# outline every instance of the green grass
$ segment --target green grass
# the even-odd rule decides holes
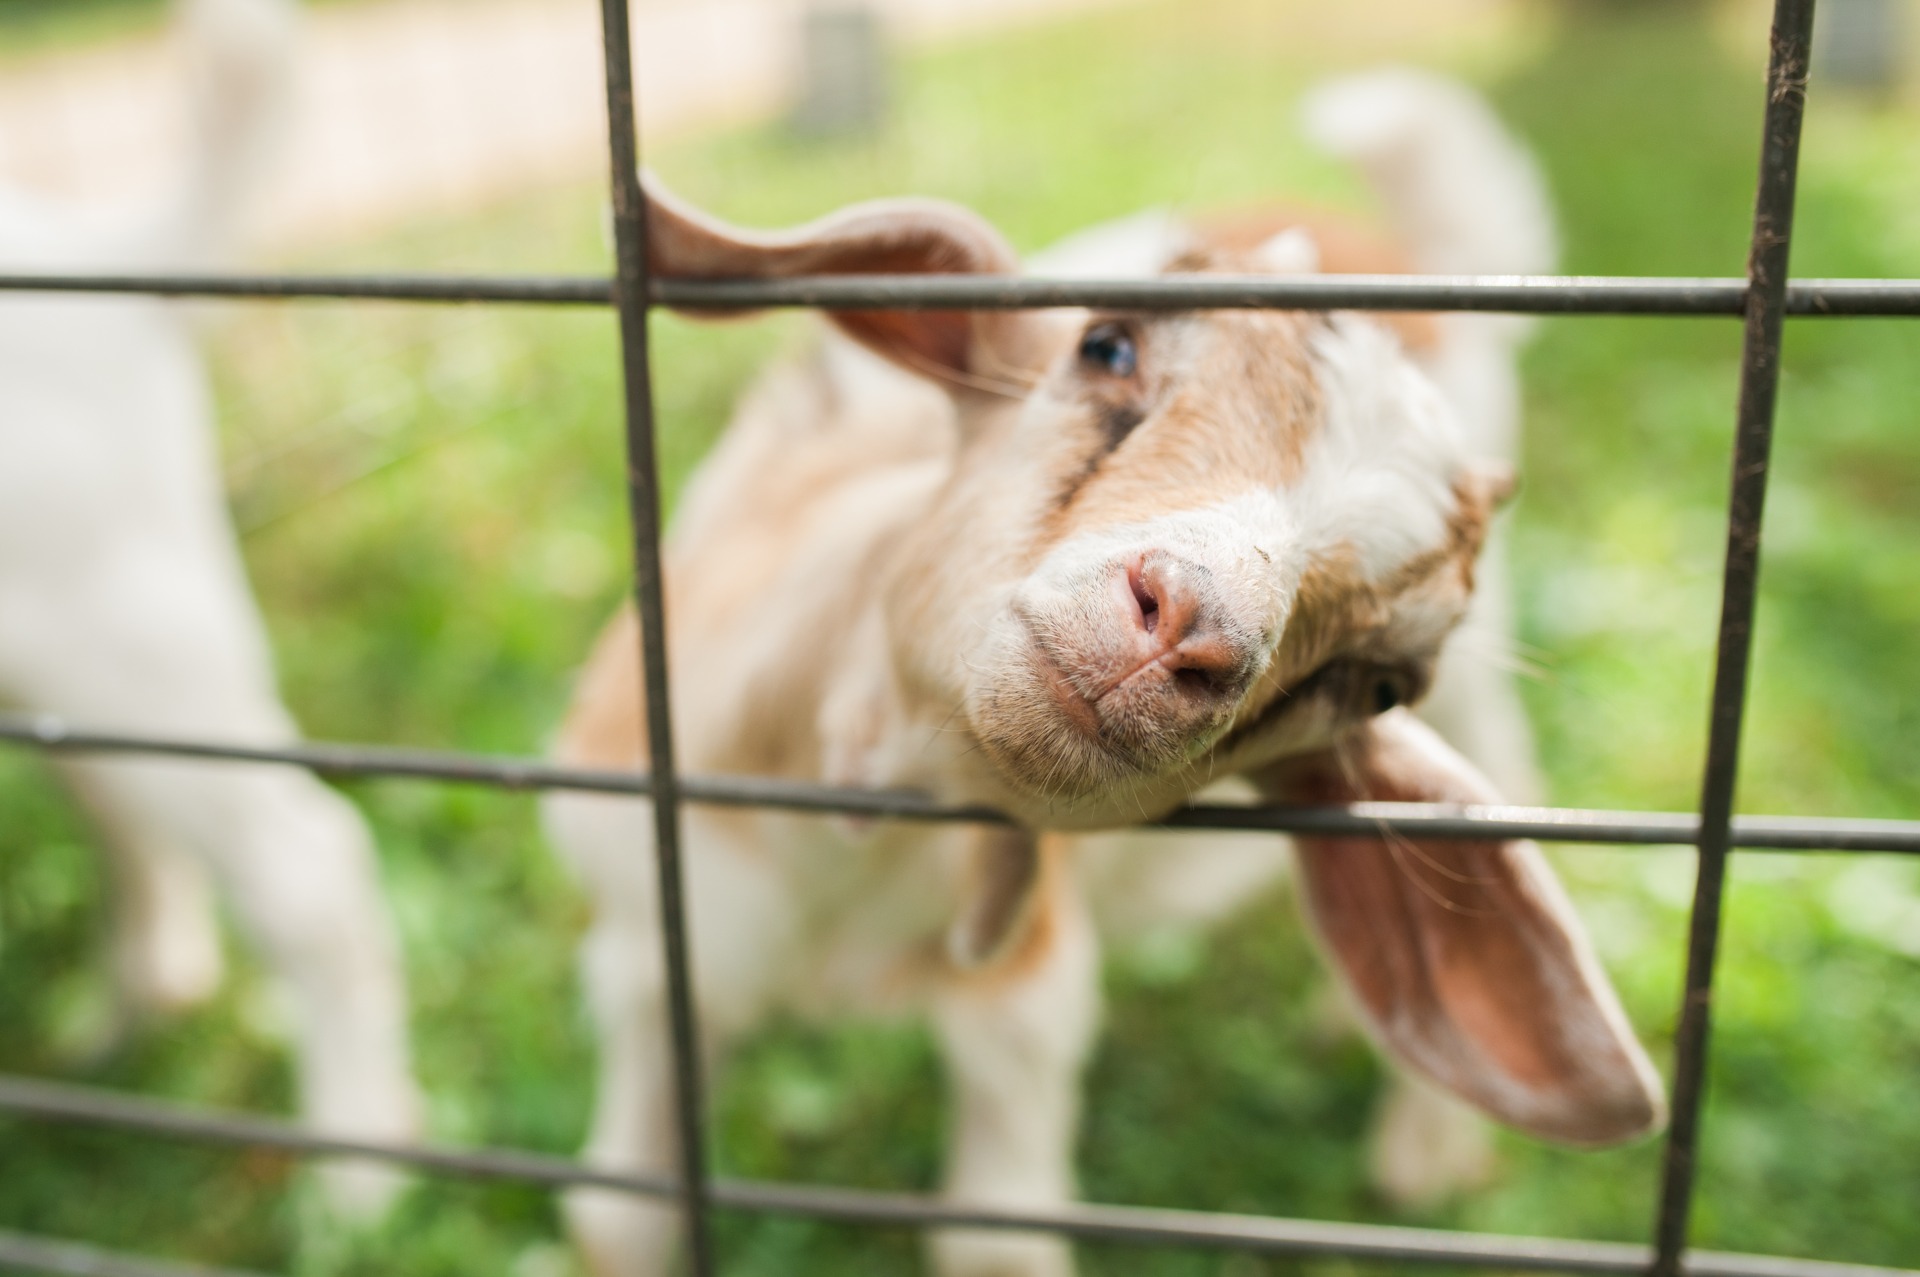
[[[12,60],[134,34],[147,34],[160,30],[165,20],[164,8],[155,0],[0,0],[0,55]]]
[[[1743,255],[1760,105],[1758,70],[1731,60],[1694,7],[1576,5],[1482,31],[1407,7],[1376,26],[1240,2],[1123,9],[914,58],[902,70],[894,125],[869,143],[799,143],[768,127],[677,145],[655,159],[679,190],[741,221],[780,222],[874,193],[940,193],[975,204],[1024,246],[1150,202],[1213,203],[1280,190],[1353,201],[1356,187],[1292,140],[1290,103],[1319,74],[1386,56],[1420,56],[1479,80],[1544,157],[1563,209],[1568,270],[1736,274]],[[599,313],[329,306],[234,309],[213,339],[235,503],[292,702],[312,735],[532,753],[557,717],[571,668],[622,588],[625,566],[613,325]],[[1557,801],[1683,808],[1696,799],[1739,334],[1725,321],[1560,320],[1544,324],[1529,359],[1529,449],[1515,541],[1534,711]],[[1365,1186],[1362,1138],[1382,1073],[1366,1048],[1323,1027],[1324,981],[1286,901],[1271,900],[1211,936],[1115,956],[1080,1159],[1087,1196],[1100,1200],[1628,1239],[1647,1235],[1658,1149],[1572,1154],[1507,1136],[1495,1186],[1430,1216],[1396,1217]],[[1695,1239],[1723,1247],[1920,1266],[1919,987],[1915,866],[1894,860],[1741,856],[1734,862]],[[1790,327],[1742,808],[1899,816],[1919,814],[1920,398],[1907,324],[1816,321]],[[570,961],[585,906],[540,846],[527,799],[398,782],[352,786],[375,824],[407,954],[419,1058],[437,1138],[571,1151],[584,1130],[592,1055]],[[0,1223],[184,1256],[304,1273],[567,1273],[545,1193],[431,1181],[371,1236],[345,1239],[315,1225],[305,1185],[284,1161],[0,1120]],[[0,754],[0,1066],[222,1104],[284,1109],[290,1085],[273,999],[241,948],[234,985],[210,1007],[103,1049],[105,884],[83,828],[41,764]],[[906,1189],[934,1183],[941,1118],[937,1059],[913,1026],[784,1024],[746,1047],[714,1097],[717,1158],[726,1172]],[[1799,274],[1920,274],[1920,135],[1911,112],[1832,101],[1815,88],[1795,262]],[[1578,850],[1560,857],[1636,1024],[1665,1061],[1692,865],[1684,853]],[[603,269],[598,192],[552,191],[339,251],[312,266]],[[792,336],[799,320],[703,327],[661,316],[655,327],[668,487],[677,490],[755,365]],[[720,1234],[729,1273],[898,1273],[917,1260],[908,1234],[728,1217]],[[1349,1267],[1087,1247],[1089,1271],[1172,1275]]]

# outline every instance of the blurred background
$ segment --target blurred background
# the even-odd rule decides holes
[[[1023,249],[1144,206],[1205,207],[1281,192],[1360,207],[1361,187],[1296,139],[1293,103],[1320,76],[1392,60],[1437,67],[1479,85],[1538,154],[1557,197],[1569,273],[1739,275],[1749,230],[1766,36],[1765,5],[1699,0],[893,0],[814,28],[814,65],[842,68],[809,88],[798,0],[644,0],[635,13],[646,156],[683,195],[745,224],[780,224],[882,193],[946,195],[982,210]],[[222,411],[226,482],[290,702],[311,736],[526,754],[542,748],[588,640],[624,592],[627,566],[614,321],[594,311],[280,303],[202,310]],[[1527,692],[1556,803],[1684,810],[1698,801],[1739,336],[1731,320],[1547,320],[1527,355],[1527,441],[1514,541]],[[1658,1146],[1573,1154],[1502,1135],[1496,1182],[1455,1204],[1395,1212],[1366,1187],[1364,1133],[1382,1068],[1328,1013],[1326,985],[1287,900],[1272,898],[1212,935],[1151,935],[1110,961],[1108,1029],[1092,1067],[1080,1165],[1090,1200],[1632,1240],[1649,1231]],[[252,224],[250,263],[308,270],[608,271],[597,14],[591,0],[318,0],[309,12],[295,119]],[[1706,1246],[1920,1267],[1920,860],[1741,854],[1733,865],[1694,1240]],[[1789,326],[1740,810],[1920,818],[1920,380],[1914,321],[1812,320]],[[451,787],[373,781],[348,788],[372,819],[406,949],[418,1058],[435,1139],[573,1152],[587,1117],[592,1052],[571,961],[586,906],[541,845],[529,799]],[[0,1118],[0,1225],[286,1273],[573,1274],[547,1193],[425,1180],[382,1227],[355,1236],[319,1227],[310,1187],[292,1162]],[[0,1067],[214,1104],[285,1112],[292,1092],[280,1010],[252,955],[236,944],[227,991],[184,1018],[122,1033],[102,952],[108,888],[92,834],[38,758],[0,750]],[[0,0],[0,182],[109,204],[165,180],[185,127],[158,0]],[[932,1045],[916,1026],[791,1024],[758,1035],[714,1094],[717,1161],[723,1173],[918,1190],[936,1182],[942,1094]],[[1887,17],[1892,35],[1829,34],[1810,98],[1793,266],[1797,275],[1920,276],[1920,15],[1909,5],[1852,0]],[[1571,849],[1557,856],[1637,1026],[1666,1066],[1693,872],[1690,852]],[[805,330],[804,316],[711,326],[654,318],[663,457],[670,492],[699,460],[754,368]],[[727,1272],[897,1273],[919,1262],[912,1234],[729,1215],[719,1233]],[[1086,1246],[1089,1273],[1344,1272],[1350,1265]],[[847,78],[869,39],[885,52],[871,79]]]

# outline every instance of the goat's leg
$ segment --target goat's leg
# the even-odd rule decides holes
[[[1098,943],[1077,899],[1064,891],[1052,901],[1051,935],[1037,962],[1004,972],[989,971],[944,987],[934,1005],[934,1020],[954,1092],[945,1189],[956,1202],[1039,1210],[1069,1202],[1075,1189],[1072,1161],[1078,1122],[1081,1072],[1098,1021]],[[1063,1238],[1000,1232],[953,1230],[935,1234],[930,1247],[941,1277],[1065,1277],[1073,1271],[1070,1247]]]
[[[410,1070],[404,990],[399,952],[382,896],[370,837],[355,808],[304,772],[251,770],[200,779],[199,794],[178,791],[167,801],[194,802],[200,843],[243,925],[292,999],[303,1113],[315,1129],[380,1142],[414,1139],[420,1131],[421,1104]],[[378,1216],[405,1179],[389,1166],[340,1161],[322,1166],[320,1175],[333,1204],[351,1217]]]
[[[317,1130],[376,1141],[411,1138],[419,1130],[419,1098],[410,1072],[402,969],[365,823],[349,802],[305,772],[287,768],[153,760],[86,760],[67,767],[131,874],[120,953],[142,969],[132,977],[136,987],[180,975],[152,963],[160,950],[213,947],[199,873],[179,861],[192,855],[221,890],[291,1001],[303,1115]],[[293,724],[274,691],[263,635],[234,561],[221,573],[215,546],[196,554],[163,538],[134,546],[95,582],[78,582],[62,613],[70,624],[9,672],[15,700],[87,723],[162,734],[270,744],[293,736]],[[321,1176],[335,1205],[349,1215],[377,1215],[402,1180],[388,1168],[345,1162],[324,1167]],[[148,594],[164,585],[161,607]],[[161,960],[178,968],[177,953]]]
[[[375,1140],[406,1140],[418,1134],[420,1104],[409,1066],[404,993],[397,949],[379,888],[370,838],[359,815],[345,800],[306,774],[282,769],[149,761],[86,761],[67,768],[91,808],[103,816],[116,861],[129,869],[132,890],[122,893],[120,932],[114,945],[134,994],[141,997],[181,976],[179,954],[218,944],[204,896],[206,871],[226,890],[234,911],[291,1002],[303,1115],[314,1128],[331,1134]],[[323,1166],[320,1176],[334,1205],[350,1216],[370,1217],[380,1212],[404,1179],[388,1167],[341,1161]],[[198,853],[197,862],[183,859],[187,847]]]
[[[584,1160],[594,1168],[669,1177],[675,1173],[672,1085],[663,958],[658,925],[647,900],[600,901],[596,920],[581,946],[581,971],[596,1028],[600,1055],[596,1100]],[[679,1215],[671,1205],[607,1189],[579,1188],[566,1194],[565,1213],[569,1230],[594,1277],[658,1277],[666,1272],[676,1238]]]
[[[407,1139],[418,1133],[420,1104],[409,1066],[403,979],[368,831],[355,808],[308,773],[284,767],[133,759],[75,762],[68,767],[129,865],[139,890],[165,874],[159,911],[133,901],[128,919],[203,933],[193,944],[211,943],[193,904],[199,877],[169,858],[192,855],[202,864],[290,997],[302,1109],[308,1123],[329,1134],[380,1141]],[[35,615],[43,622],[13,643],[4,674],[9,700],[86,724],[140,732],[269,745],[295,737],[297,730],[277,694],[266,637],[226,520],[210,488],[206,506],[169,500],[161,514],[119,527],[82,566],[46,582]],[[350,1214],[376,1214],[402,1180],[389,1168],[342,1162],[321,1169],[332,1201]],[[122,951],[150,947],[135,932]]]
[[[600,1054],[596,1103],[584,1160],[607,1170],[671,1177],[678,1171],[666,985],[650,804],[629,799],[558,793],[542,809],[549,837],[594,895],[595,920],[581,947],[581,972],[597,1033]],[[792,926],[792,900],[770,868],[763,848],[737,856],[714,824],[691,811],[683,815],[687,895],[704,1063],[708,1063],[761,1012]],[[667,1271],[681,1219],[676,1207],[628,1193],[583,1187],[567,1193],[565,1212],[571,1234],[595,1277],[655,1277]]]
[[[542,802],[542,816],[548,837],[593,896],[594,920],[578,951],[580,974],[597,1037],[598,1065],[596,1098],[583,1160],[597,1169],[670,1178],[675,1170],[664,955],[661,940],[651,806],[646,801],[556,792]],[[668,1271],[678,1218],[671,1204],[608,1189],[576,1187],[565,1195],[563,1208],[569,1232],[594,1277],[658,1277]]]
[[[115,763],[68,761],[61,769],[103,833],[111,864],[114,891],[111,954],[116,988],[124,1014],[136,1019],[179,1010],[205,1000],[219,988],[224,963],[211,883],[205,864],[180,846],[144,813],[138,785],[115,783]]]

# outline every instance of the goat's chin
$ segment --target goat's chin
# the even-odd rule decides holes
[[[1055,828],[1090,828],[1136,822],[1171,810],[1187,798],[1194,744],[1176,732],[1154,740],[1149,733],[1130,733],[1125,743],[1115,741],[1046,660],[1029,657],[1003,663],[991,677],[977,681],[968,696],[969,727],[1012,798],[1013,814],[1038,825]]]

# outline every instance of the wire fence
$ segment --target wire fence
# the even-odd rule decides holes
[[[278,1120],[195,1109],[47,1081],[0,1077],[0,1111],[51,1121],[110,1126],[172,1138],[300,1155],[366,1157],[450,1175],[564,1186],[593,1185],[679,1203],[693,1277],[715,1272],[709,1224],[715,1211],[742,1211],[898,1227],[950,1226],[1043,1232],[1096,1241],[1505,1269],[1707,1277],[1865,1277],[1910,1271],[1688,1248],[1726,860],[1732,849],[1920,853],[1920,821],[1737,817],[1731,812],[1751,650],[1761,524],[1786,316],[1920,316],[1920,279],[1787,281],[1813,0],[1775,0],[1759,176],[1747,278],[1451,277],[1228,278],[1104,281],[859,276],[747,282],[652,279],[646,260],[627,0],[601,0],[617,272],[612,277],[0,275],[0,292],[129,293],[171,296],[613,306],[620,320],[631,519],[651,770],[648,774],[564,768],[532,760],[357,745],[266,746],[85,730],[48,717],[0,716],[0,738],[45,750],[170,755],[233,763],[291,765],[330,775],[410,777],[511,789],[567,789],[651,797],[663,912],[679,1163],[673,1175],[619,1174],[532,1152],[371,1144],[327,1137]],[[708,1173],[695,1006],[682,889],[681,806],[689,802],[921,820],[1005,823],[1000,812],[938,804],[917,793],[852,789],[763,778],[682,776],[676,769],[663,623],[659,497],[647,313],[661,303],[683,308],[997,308],[1091,306],[1154,310],[1244,307],[1743,317],[1744,334],[1709,740],[1696,813],[1362,803],[1332,809],[1191,805],[1155,823],[1172,829],[1375,834],[1395,830],[1431,838],[1533,837],[1571,843],[1695,846],[1697,867],[1662,1175],[1649,1244],[1603,1243],[1100,1205],[1029,1211],[974,1207],[921,1195],[712,1178]],[[243,1277],[0,1230],[0,1268],[111,1277]]]

